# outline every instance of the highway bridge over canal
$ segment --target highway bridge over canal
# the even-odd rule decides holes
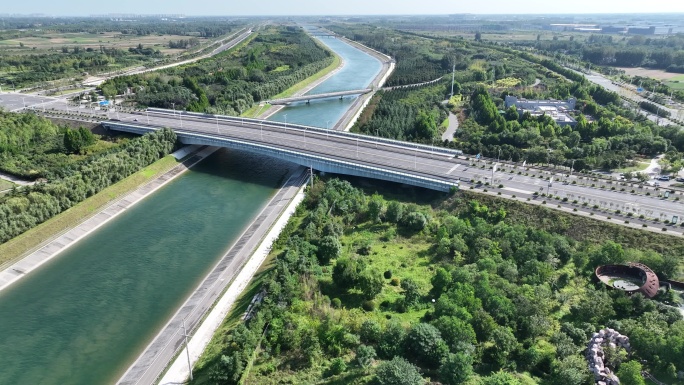
[[[307,103],[311,100],[339,97],[341,100],[344,96],[359,95],[366,94],[374,90],[369,88],[370,89],[349,90],[345,91],[333,92],[318,94],[306,95],[291,97],[289,98],[275,99],[267,101],[265,102],[272,105],[282,105],[300,101],[306,101]]]
[[[102,125],[107,129],[142,134],[166,127],[172,128],[183,143],[224,147],[249,151],[274,157],[302,165],[323,172],[359,176],[407,184],[445,192],[458,187],[459,180],[448,172],[455,166],[453,159],[460,151],[430,146],[305,126],[243,118],[184,112],[180,113],[162,109],[150,109],[144,114],[119,114],[119,119],[103,121]]]
[[[550,194],[593,207],[617,210],[631,213],[636,217],[643,214],[648,218],[671,219],[684,217],[684,204],[680,201],[659,197],[655,194],[647,196],[607,188],[591,188],[560,181],[551,181],[530,175],[519,175],[512,170],[486,169],[472,165],[472,160],[459,159],[460,152],[456,150],[305,126],[243,118],[192,113],[181,113],[160,109],[150,109],[146,112],[129,114],[119,113],[119,120],[108,120],[101,123],[109,129],[142,134],[164,127],[172,128],[183,143],[217,146],[240,149],[271,156],[289,161],[324,172],[358,176],[390,181],[441,191],[448,191],[459,186],[461,182],[487,183],[504,192],[534,199],[533,193]]]

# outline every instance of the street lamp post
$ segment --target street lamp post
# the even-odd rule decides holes
[[[287,128],[287,114],[284,114],[284,120],[285,128]]]
[[[573,158],[570,172],[570,177],[572,177],[572,174],[574,170],[574,165],[575,161]]]
[[[263,142],[263,120],[261,120],[260,123],[260,129],[261,139]]]
[[[175,104],[174,102],[170,103],[172,104],[173,112],[174,117],[176,113],[175,108]]]
[[[218,115],[215,115],[216,125],[217,129],[217,133],[220,133],[219,125],[218,120]]]
[[[179,111],[179,117],[181,128],[183,128],[182,115],[182,111]]]
[[[147,121],[148,125],[150,123],[149,118],[149,111],[150,110],[146,109],[146,113]]]
[[[26,106],[25,97],[22,97],[23,104],[23,108],[26,109]]]
[[[191,365],[189,353],[188,339],[187,338],[188,336],[186,330],[185,324],[185,320],[183,318],[182,324],[183,334],[185,341],[186,349],[186,353],[188,365],[189,373],[189,377],[192,382],[193,379],[192,367]]]

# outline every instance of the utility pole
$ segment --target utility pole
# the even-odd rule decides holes
[[[185,326],[185,321],[183,318],[182,323],[183,335],[185,339],[186,351],[188,366],[189,371],[189,375],[191,382],[193,379],[192,367],[191,365],[189,353],[188,339],[186,338],[188,337]]]
[[[451,93],[451,97],[455,96],[454,95],[454,91],[455,73],[455,63],[453,64],[452,75]]]
[[[313,182],[314,184],[313,175],[313,169],[311,164],[310,167],[310,185],[312,189],[313,187]]]

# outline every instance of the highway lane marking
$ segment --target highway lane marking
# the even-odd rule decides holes
[[[457,169],[460,165],[458,164],[454,166],[446,173],[447,175],[450,174]]]
[[[391,162],[396,161],[408,164],[410,169],[410,163],[414,163],[421,166],[421,168],[426,166],[438,169],[446,170],[448,166],[443,164],[439,159],[427,159],[423,157],[419,157],[411,162],[411,154],[402,154],[403,157],[392,156],[389,154],[384,154],[370,153],[366,151],[358,151],[359,155],[371,156],[377,158],[383,158],[388,160],[379,162],[381,165],[392,167],[397,166]],[[356,160],[353,154],[357,152],[355,148],[353,140],[348,143],[338,143],[336,146],[325,142],[315,144],[321,148],[330,148],[336,150],[343,150],[347,154],[350,161]],[[238,127],[222,126],[221,131],[225,131],[232,132],[237,138],[252,139],[257,133],[243,130]],[[214,130],[208,130],[203,127],[211,127],[211,122],[193,122],[194,124],[191,123],[184,128],[203,134],[212,134]],[[296,137],[294,138],[286,134],[284,136],[275,130],[270,130],[273,139],[278,138],[301,143],[305,141]],[[588,192],[577,192],[573,191],[573,193],[590,197],[595,197],[607,201],[620,202],[619,197],[601,197]],[[641,203],[658,211],[669,211],[673,208],[662,208],[646,203]],[[532,182],[535,186],[539,186],[542,182],[540,179],[525,178],[526,182]],[[321,155],[326,156],[332,156],[336,154],[322,152]],[[569,190],[559,189],[568,195]],[[151,121],[157,120],[150,117]],[[412,171],[407,168],[406,172]],[[435,160],[440,163],[435,164]]]

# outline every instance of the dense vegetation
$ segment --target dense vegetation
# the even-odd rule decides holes
[[[441,104],[447,91],[444,81],[433,85],[387,91],[381,91],[376,94],[370,105],[372,119],[362,119],[353,127],[353,131],[390,138],[411,141],[422,141],[429,142],[434,138],[439,137],[439,125],[447,116],[447,111],[445,106]]]
[[[19,114],[0,111],[0,170],[20,177],[32,179],[49,177],[60,168],[67,167],[82,159],[78,154],[87,153],[94,154],[113,146],[120,140],[116,138],[106,138],[106,141],[94,136],[86,129],[73,131],[79,133],[78,138],[68,128],[59,126],[46,119],[30,113]]]
[[[37,82],[41,82],[75,76],[80,76],[83,72],[94,73],[109,71],[146,62],[163,56],[158,50],[140,51],[131,51],[115,48],[109,48],[102,46],[97,49],[89,48],[85,49],[64,47],[60,52],[36,54],[20,54],[2,55],[0,62],[0,72],[7,74],[5,83],[12,83],[17,89]]]
[[[176,137],[172,130],[164,129],[132,140],[116,148],[101,153],[69,166],[60,168],[49,181],[17,189],[0,197],[0,244],[47,220],[106,187],[124,178],[168,154],[175,147]]]
[[[651,156],[667,152],[684,151],[684,136],[674,127],[663,128],[626,108],[618,94],[588,82],[582,75],[561,66],[557,62],[507,47],[477,41],[395,32],[379,29],[376,39],[360,33],[365,43],[375,42],[378,48],[392,46],[379,44],[386,41],[436,56],[439,50],[446,51],[444,59],[454,58],[457,64],[455,94],[462,94],[449,105],[457,111],[464,110],[467,118],[456,133],[456,141],[444,144],[458,147],[467,153],[533,163],[550,163],[569,166],[574,159],[575,169],[596,168],[617,168],[638,156]],[[439,124],[444,118],[445,107],[440,104],[450,90],[450,84],[379,93],[353,129],[368,134],[430,143],[439,133]],[[574,128],[560,126],[549,116],[533,117],[528,114],[521,116],[512,109],[502,114],[498,112],[504,109],[503,100],[507,94],[530,99],[559,99],[576,98],[578,111],[573,113],[578,123]],[[540,86],[532,88],[523,87],[536,79],[541,81]],[[362,27],[346,27],[348,32],[363,31]],[[644,103],[643,107],[655,111],[655,105]],[[463,109],[458,106],[464,98],[466,102]]]
[[[137,43],[127,49],[109,46],[100,40],[100,45],[93,44],[86,46],[67,44],[38,50],[34,47],[25,46],[21,41],[18,46],[4,45],[0,53],[0,81],[18,88],[53,80],[81,76],[85,73],[92,74],[115,71],[122,68],[143,64],[153,63],[167,57],[159,49],[152,47],[144,47]],[[135,23],[93,18],[25,18],[10,18],[2,22],[9,28],[17,28],[0,31],[0,40],[27,38],[49,38],[55,34],[69,34],[62,40],[69,41],[69,35],[77,42],[82,38],[77,33],[100,35],[115,33],[121,33],[117,36],[176,35],[188,36],[188,38],[170,42],[171,48],[187,49],[199,44],[198,38],[215,38],[225,35],[236,28],[236,23],[216,20],[198,18],[176,22],[172,20],[164,21],[157,19],[142,19]]]
[[[133,88],[136,92],[135,100],[139,105],[167,108],[185,109],[200,112],[216,112],[230,114],[237,114],[250,108],[254,103],[275,95],[321,70],[332,63],[333,57],[330,52],[322,48],[299,28],[291,27],[274,27],[263,30],[244,47],[192,64],[147,74],[119,77],[108,81],[100,87],[105,95],[121,94],[126,88]]]
[[[181,21],[171,18],[165,21],[155,17],[137,19],[136,22],[113,20],[109,18],[75,17],[14,17],[3,19],[4,30],[0,33],[0,40],[12,39],[30,36],[42,36],[48,33],[97,33],[118,31],[123,34],[136,35],[164,34],[173,35],[209,37],[219,37],[232,31],[235,27],[237,21],[220,17],[186,17]]]
[[[199,378],[217,384],[328,383],[333,384],[422,384],[424,376],[443,384],[551,384],[576,385],[593,383],[582,352],[592,332],[608,325],[631,337],[633,352],[629,359],[623,350],[611,351],[609,363],[627,379],[642,368],[639,360],[647,360],[649,370],[657,370],[672,381],[678,368],[684,367],[684,321],[677,310],[637,295],[629,297],[618,291],[608,291],[591,281],[592,271],[597,264],[643,261],[665,276],[676,275],[680,256],[674,251],[661,254],[632,236],[637,232],[620,227],[620,244],[606,239],[607,226],[599,226],[596,243],[573,237],[573,227],[562,231],[547,209],[541,208],[530,224],[522,224],[514,205],[500,206],[494,199],[489,206],[463,196],[436,199],[433,207],[367,195],[345,182],[333,179],[324,184],[318,180],[274,247],[277,257],[262,286],[263,299],[251,318],[220,337],[223,350],[211,368],[210,381],[205,367]],[[679,251],[684,246],[680,240],[669,238]],[[675,300],[670,293],[662,299]]]
[[[457,137],[464,151],[474,154],[479,153],[489,156],[497,156],[500,150],[502,159],[510,159],[517,162],[524,159],[531,163],[567,164],[568,159],[575,159],[575,169],[594,168],[615,168],[637,155],[651,156],[671,150],[673,145],[678,150],[684,150],[679,134],[672,130],[660,128],[649,122],[634,122],[596,104],[594,100],[608,101],[609,105],[616,106],[617,94],[604,92],[599,86],[583,86],[575,82],[572,87],[566,90],[566,97],[572,95],[580,98],[578,104],[583,112],[594,117],[594,122],[588,122],[583,114],[577,114],[577,125],[573,128],[566,126],[561,127],[549,116],[544,115],[536,117],[526,113],[520,116],[514,107],[502,114],[498,113],[503,106],[500,98],[497,104],[484,87],[472,93],[470,116],[458,130]]]
[[[422,45],[405,44],[404,39],[397,39],[397,32],[389,29],[384,29],[371,26],[353,25],[347,24],[343,25],[335,25],[328,27],[335,32],[391,56],[397,63],[394,71],[387,81],[386,86],[394,86],[414,84],[433,80],[441,77],[450,72],[454,63],[451,57],[443,51],[439,53],[432,47],[433,43],[429,41]]]

